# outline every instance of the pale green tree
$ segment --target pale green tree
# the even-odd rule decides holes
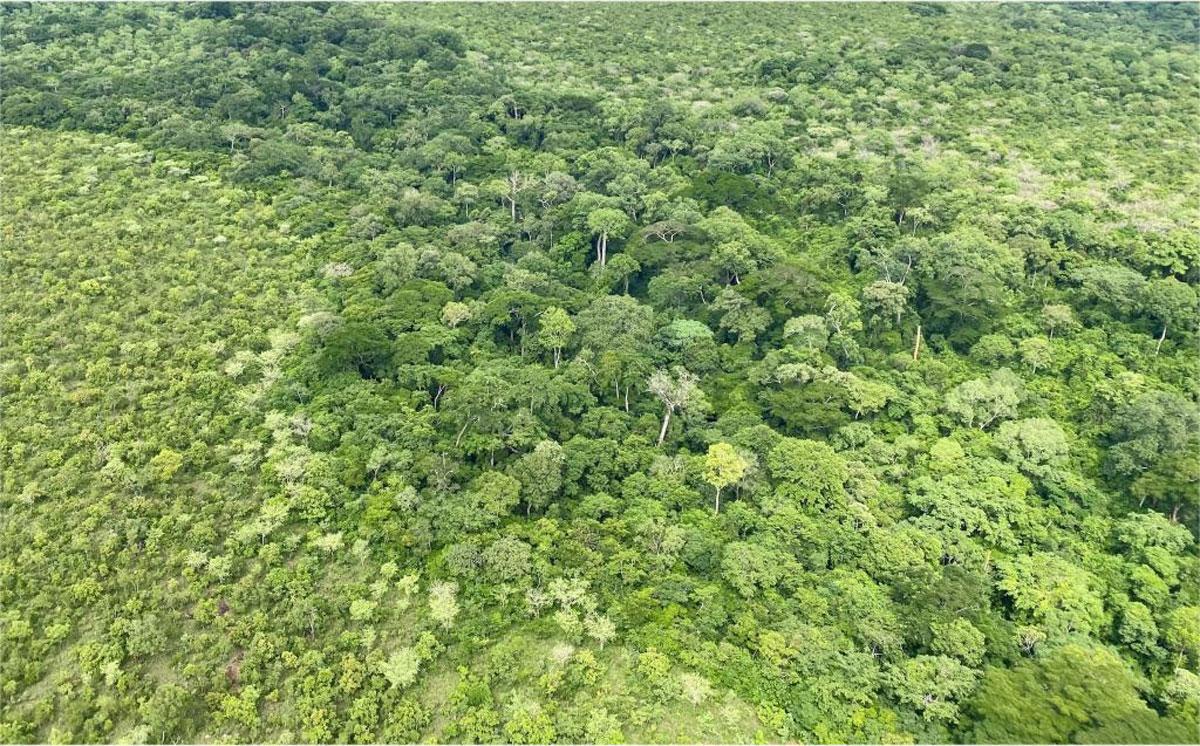
[[[378,670],[387,680],[392,688],[406,688],[415,681],[420,670],[421,660],[417,650],[409,645],[397,649],[387,658],[378,664]]]
[[[432,584],[429,590],[429,602],[430,612],[433,619],[446,628],[451,628],[459,612],[459,606],[456,598],[458,587],[456,583],[443,581]]]
[[[680,366],[676,366],[672,371],[657,370],[649,377],[648,388],[664,405],[664,414],[658,438],[657,445],[661,446],[666,437],[672,415],[678,411],[693,407],[705,402],[705,396],[698,384],[698,377]]]

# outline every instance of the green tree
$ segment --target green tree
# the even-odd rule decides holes
[[[908,660],[890,672],[889,679],[893,692],[899,701],[916,709],[926,720],[955,722],[958,718],[959,702],[969,696],[976,684],[978,673],[950,657],[921,655]]]
[[[586,221],[587,226],[595,238],[596,244],[596,262],[602,270],[606,265],[608,254],[608,243],[611,238],[622,238],[630,229],[632,225],[628,217],[619,210],[611,208],[600,208],[588,213]]]
[[[622,285],[622,291],[625,295],[629,295],[629,286],[630,278],[641,270],[641,266],[639,262],[630,255],[623,253],[615,256],[608,262],[607,268],[612,274]]]
[[[982,430],[999,419],[1006,419],[1014,416],[1024,395],[1024,385],[1020,378],[1005,367],[992,372],[988,379],[973,379],[963,383],[951,390],[945,399],[945,409],[969,427],[977,427]]]
[[[908,306],[910,289],[902,283],[880,280],[865,286],[861,292],[862,302],[868,323],[886,328],[899,326]]]
[[[929,320],[946,329],[961,327],[968,329],[988,323],[1012,302],[1013,290],[1023,277],[1022,259],[1007,245],[996,242],[976,228],[960,228],[933,240],[921,251],[917,267],[922,289],[930,304]]]
[[[986,650],[984,634],[967,619],[956,618],[944,623],[934,622],[931,626],[933,637],[931,648],[934,652],[955,658],[970,666],[977,666],[983,661]]]
[[[843,499],[845,483],[849,477],[845,460],[829,446],[818,441],[790,438],[783,438],[767,455],[766,463],[772,479],[776,482],[776,494],[797,500],[806,505],[828,505]]]
[[[1072,643],[1055,649],[1042,659],[1020,663],[1010,669],[991,667],[987,669],[970,707],[976,719],[971,738],[981,743],[1002,743],[1065,742],[1085,740],[1090,730],[1117,725],[1137,719],[1143,731],[1130,741],[1151,742],[1169,732],[1138,695],[1136,681],[1117,654],[1105,647],[1087,647]]]
[[[1156,343],[1155,355],[1159,354],[1169,328],[1180,326],[1194,326],[1197,313],[1197,295],[1193,287],[1172,277],[1166,277],[1152,280],[1142,285],[1138,302],[1141,309],[1158,322],[1161,327],[1161,332]]]
[[[749,465],[746,459],[732,446],[726,443],[715,443],[710,446],[704,458],[703,467],[704,479],[715,489],[714,514],[720,514],[720,495],[723,488],[739,481],[745,476]]]
[[[998,429],[994,441],[996,445],[1014,465],[1032,476],[1045,479],[1052,477],[1068,466],[1069,442],[1066,434],[1057,422],[1048,418],[1032,418],[1022,420],[1003,422]]]
[[[576,327],[567,312],[557,307],[549,307],[541,315],[539,325],[538,338],[542,346],[549,349],[553,352],[553,360],[555,369],[559,367],[563,348],[569,343]]]
[[[523,456],[513,467],[513,474],[521,484],[521,494],[525,497],[527,517],[533,508],[544,509],[561,489],[566,456],[561,445],[555,441],[544,440],[537,443],[533,451]]]
[[[656,445],[661,446],[665,439],[672,415],[678,411],[704,407],[706,403],[706,399],[698,384],[698,378],[682,367],[676,367],[671,371],[657,370],[648,379],[648,388],[660,401],[665,409]]]
[[[1079,325],[1070,306],[1061,304],[1046,304],[1041,311],[1042,323],[1049,335],[1049,339],[1053,340],[1055,333],[1060,330],[1067,332],[1074,330]]]
[[[1024,555],[1000,564],[1000,578],[997,585],[1007,595],[1021,619],[1039,625],[1049,634],[1061,637],[1074,633],[1087,634],[1098,629],[1103,622],[1103,603],[1095,591],[1096,581],[1088,572],[1055,555],[1044,552],[1032,555]]]

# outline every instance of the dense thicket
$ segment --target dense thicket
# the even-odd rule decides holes
[[[2,6],[4,131],[0,375],[0,741],[974,741],[1195,742],[1200,710],[1200,610],[1197,316],[1198,5],[1045,5],[24,5]]]

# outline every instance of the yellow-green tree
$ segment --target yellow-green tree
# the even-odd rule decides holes
[[[723,488],[740,480],[745,474],[749,466],[748,462],[732,445],[725,443],[715,443],[710,446],[704,459],[704,480],[715,488],[714,512],[719,514],[721,492]]]

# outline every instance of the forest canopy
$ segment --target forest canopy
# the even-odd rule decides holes
[[[1197,291],[1200,280],[1199,6],[1195,4],[51,4],[3,3],[0,178],[0,742],[823,742],[1195,743],[1200,722],[1200,380]]]

